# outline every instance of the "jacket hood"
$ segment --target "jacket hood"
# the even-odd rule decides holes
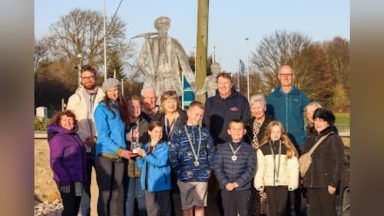
[[[230,99],[236,97],[239,93],[233,88],[232,87],[230,96],[224,99],[220,97],[218,90],[216,88],[216,93],[215,97],[217,97],[217,99],[224,100]]]
[[[275,88],[272,94],[274,94],[276,96],[283,96],[283,93],[280,91],[281,87],[280,85],[279,87]],[[292,88],[290,92],[287,94],[294,95],[299,95],[300,91],[294,86],[292,86]]]
[[[69,134],[74,133],[76,128],[75,128],[72,130],[68,130],[64,128],[53,123],[49,125],[47,131],[48,136],[48,140],[49,140],[54,136],[59,133],[64,134]]]

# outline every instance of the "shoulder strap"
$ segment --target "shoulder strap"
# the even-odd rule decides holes
[[[310,151],[308,152],[311,156],[312,154],[316,149],[322,142],[325,138],[326,138],[331,134],[334,132],[332,130],[331,132],[325,135],[319,139],[316,143],[310,150]]]

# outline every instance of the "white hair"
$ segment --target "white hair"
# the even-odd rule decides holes
[[[147,88],[142,88],[141,92],[141,96],[144,96],[145,92],[151,91],[155,92],[156,95],[156,92],[154,88],[150,87],[145,87]]]
[[[266,105],[266,101],[264,95],[261,93],[257,93],[259,94],[256,94],[252,96],[251,97],[249,102],[251,107],[255,102],[260,102],[264,104],[265,105]]]

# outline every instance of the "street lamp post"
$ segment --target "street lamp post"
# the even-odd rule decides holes
[[[250,82],[249,77],[250,79],[249,74],[249,38],[247,37],[245,38],[246,42],[246,45],[247,59],[246,65],[247,69],[247,98],[249,101],[250,95]]]
[[[77,56],[79,60],[78,69],[78,86],[80,86],[81,82],[81,77],[80,79],[81,73],[82,58],[82,54],[80,52]]]
[[[103,1],[104,3],[104,80],[108,79],[107,78],[107,64],[106,49],[106,7],[105,0]]]

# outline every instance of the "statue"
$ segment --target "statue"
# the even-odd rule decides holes
[[[199,95],[206,93],[207,93],[207,98],[214,96],[215,96],[217,87],[217,82],[216,78],[219,73],[220,73],[221,67],[219,63],[212,63],[210,67],[212,74],[206,77],[204,84],[202,88],[196,91],[196,94]]]
[[[158,32],[159,33],[145,33],[134,37],[140,37],[144,36],[145,40],[140,52],[137,62],[138,67],[144,74],[144,81],[143,88],[150,87],[154,88],[159,99],[164,91],[169,90],[175,90],[180,97],[183,91],[183,86],[181,77],[183,74],[195,92],[197,89],[195,83],[195,76],[190,66],[188,57],[180,43],[174,38],[168,36],[168,30],[170,26],[170,18],[162,16],[155,20],[154,25]]]

